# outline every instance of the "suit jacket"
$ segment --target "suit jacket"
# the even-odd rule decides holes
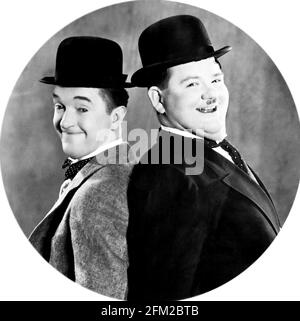
[[[96,156],[80,170],[45,217],[34,230],[28,239],[39,253],[55,268],[69,278],[85,287],[101,294],[120,299],[125,299],[127,290],[127,274],[128,260],[126,238],[126,233],[128,221],[128,210],[126,194],[129,174],[132,167],[127,159],[127,144],[122,144],[116,148],[112,148]]]
[[[278,232],[280,225],[276,211],[268,192],[254,172],[258,184],[235,165],[210,148],[203,148],[204,154],[198,156],[203,158],[203,172],[198,175],[186,175],[186,169],[190,166],[183,160],[179,165],[174,162],[174,144],[170,145],[171,155],[170,164],[163,164],[161,157],[156,165],[146,165],[145,158],[150,158],[154,151],[165,151],[168,147],[162,139],[144,156],[141,163],[134,167],[130,178],[128,190],[129,222],[127,234],[129,259],[128,282],[128,300],[142,299],[155,300],[182,299],[194,296],[211,290],[234,278],[254,262],[269,246]],[[178,135],[160,131],[160,137],[172,136],[178,139]],[[192,141],[192,147],[201,141],[181,137],[185,142]]]

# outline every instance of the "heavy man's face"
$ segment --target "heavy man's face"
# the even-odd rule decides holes
[[[170,126],[181,129],[186,129],[202,133],[205,137],[216,140],[222,139],[226,134],[226,128],[225,121],[229,100],[229,96],[227,88],[224,82],[224,75],[219,65],[213,57],[207,59],[179,65],[169,68],[167,86],[161,90],[161,102],[164,108],[165,115]]]
[[[56,86],[53,93],[54,114],[53,121],[54,126],[61,139],[63,151],[66,155],[76,159],[83,157],[94,151],[107,140],[112,124],[112,116],[107,113],[107,106],[105,101],[101,96],[98,88],[68,87],[64,87]]]

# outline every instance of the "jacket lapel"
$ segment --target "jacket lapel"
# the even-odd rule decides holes
[[[276,209],[273,201],[268,191],[260,179],[251,167],[248,164],[248,167],[251,171],[258,183],[270,200],[275,211],[276,211]],[[279,224],[280,226],[282,225],[280,224]]]
[[[261,212],[266,218],[269,222],[276,233],[278,233],[280,224],[277,215],[275,208],[270,198],[266,193],[263,185],[259,185],[255,182],[245,173],[236,166],[213,150],[205,148],[205,158],[209,161],[210,165],[218,174],[221,178],[221,181],[227,185],[247,198],[259,208]],[[259,184],[262,184],[260,180],[258,179]],[[255,174],[256,180],[258,178]]]

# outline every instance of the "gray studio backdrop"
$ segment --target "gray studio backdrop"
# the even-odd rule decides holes
[[[173,15],[182,14],[192,14],[202,19],[207,28],[215,48],[218,49],[225,45],[230,45],[234,48],[230,53],[220,59],[225,73],[225,80],[230,92],[230,104],[227,120],[228,134],[233,143],[241,150],[248,162],[258,173],[269,190],[274,200],[282,222],[286,219],[295,197],[299,179],[299,122],[297,112],[292,97],[282,76],[272,61],[259,45],[241,30],[222,18],[201,9],[183,4],[164,1],[133,1],[103,8],[87,15],[75,21],[49,39],[33,57],[23,71],[11,95],[3,123],[1,139],[1,162],[3,179],[8,199],[18,222],[27,236],[51,207],[57,198],[60,185],[63,180],[63,171],[61,165],[64,159],[59,140],[52,126],[52,101],[51,96],[52,86],[39,83],[40,77],[54,74],[56,50],[60,42],[67,37],[77,35],[88,35],[106,37],[117,41],[124,50],[124,72],[131,76],[141,65],[137,49],[138,37],[142,30],[157,20]],[[143,128],[147,130],[158,127],[155,115],[148,101],[145,89],[135,88],[129,90],[130,98],[127,117],[129,130],[135,128]]]

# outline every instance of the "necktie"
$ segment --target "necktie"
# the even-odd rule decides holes
[[[218,143],[214,141],[209,139],[205,139],[204,142],[205,145],[210,148],[220,147],[226,151],[227,151],[235,165],[236,165],[242,170],[246,173],[249,174],[247,166],[245,162],[236,148],[225,139]]]
[[[92,159],[92,158],[93,157],[78,161],[72,164],[71,160],[70,159],[66,159],[62,166],[63,169],[68,168],[65,173],[65,179],[73,179],[80,170]]]

